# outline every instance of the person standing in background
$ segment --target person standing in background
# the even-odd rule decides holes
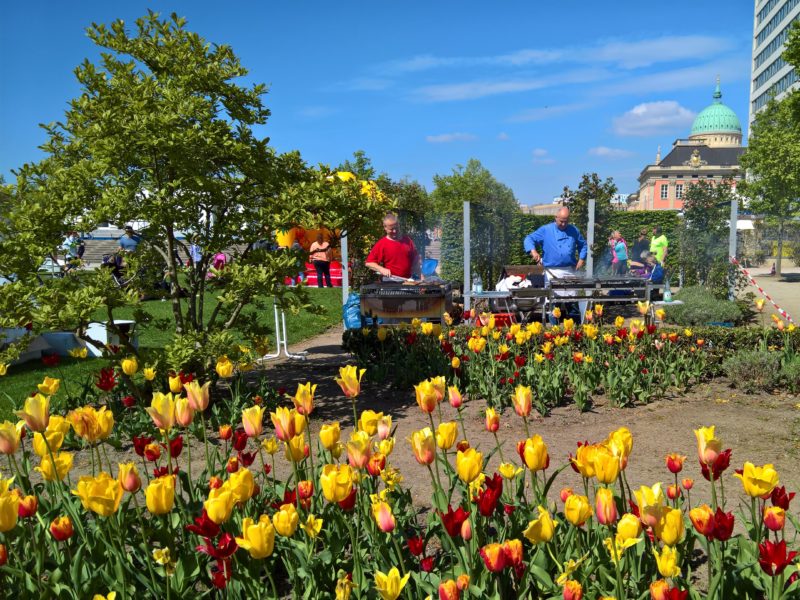
[[[329,243],[324,241],[323,235],[321,232],[317,234],[316,240],[311,245],[309,249],[309,257],[316,270],[318,287],[320,288],[324,287],[323,282],[323,275],[328,288],[332,287],[330,272],[330,264],[332,256],[331,248]]]
[[[631,249],[629,259],[636,261],[642,261],[650,251],[650,241],[648,237],[648,231],[645,227],[639,231],[639,235]]]
[[[651,239],[649,251],[654,254],[659,264],[663,265],[668,253],[668,238],[663,234],[660,226],[654,226],[652,239]]]
[[[626,242],[618,230],[612,233],[612,250],[614,257],[612,272],[616,275],[622,276],[626,274],[628,270],[628,254]]]

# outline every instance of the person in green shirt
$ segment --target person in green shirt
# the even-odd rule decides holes
[[[650,244],[650,252],[654,254],[658,262],[663,265],[667,255],[668,249],[668,238],[663,234],[660,226],[654,226],[653,233]]]

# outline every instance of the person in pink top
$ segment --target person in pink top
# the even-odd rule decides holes
[[[322,233],[318,233],[315,242],[312,243],[309,249],[309,256],[316,270],[318,287],[323,288],[323,277],[328,287],[332,287],[330,272],[331,252],[331,248],[330,244],[324,241],[324,237]]]
[[[383,219],[383,227],[386,235],[375,244],[368,255],[365,263],[366,267],[385,277],[395,276],[407,279],[420,274],[421,266],[420,258],[410,237],[401,233],[398,223],[397,216],[389,212]]]

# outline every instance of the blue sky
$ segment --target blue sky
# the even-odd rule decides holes
[[[654,159],[658,144],[665,154],[677,137],[687,137],[694,115],[710,103],[716,76],[720,74],[724,100],[747,126],[753,0],[673,0],[665,4],[634,0],[584,0],[477,2],[299,2],[115,2],[30,0],[6,3],[0,31],[0,174],[10,181],[12,168],[43,157],[37,147],[46,139],[37,124],[61,119],[68,100],[80,92],[71,70],[85,58],[99,55],[83,31],[88,24],[121,18],[131,23],[149,8],[167,14],[174,11],[188,19],[190,28],[212,42],[230,44],[250,72],[245,82],[266,82],[271,88],[265,100],[273,115],[262,131],[279,151],[299,150],[308,163],[337,164],[362,148],[377,168],[395,178],[409,177],[432,189],[433,175],[450,173],[454,167],[476,157],[525,204],[548,202],[566,185],[576,186],[583,171],[613,177],[623,193],[634,192],[639,171]]]

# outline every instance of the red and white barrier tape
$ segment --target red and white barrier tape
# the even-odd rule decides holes
[[[758,291],[761,295],[771,303],[781,316],[782,315],[789,323],[794,323],[794,322],[790,315],[783,309],[779,306],[774,301],[755,280],[752,276],[738,261],[735,257],[729,257],[731,263],[738,267],[742,271],[749,281]]]

